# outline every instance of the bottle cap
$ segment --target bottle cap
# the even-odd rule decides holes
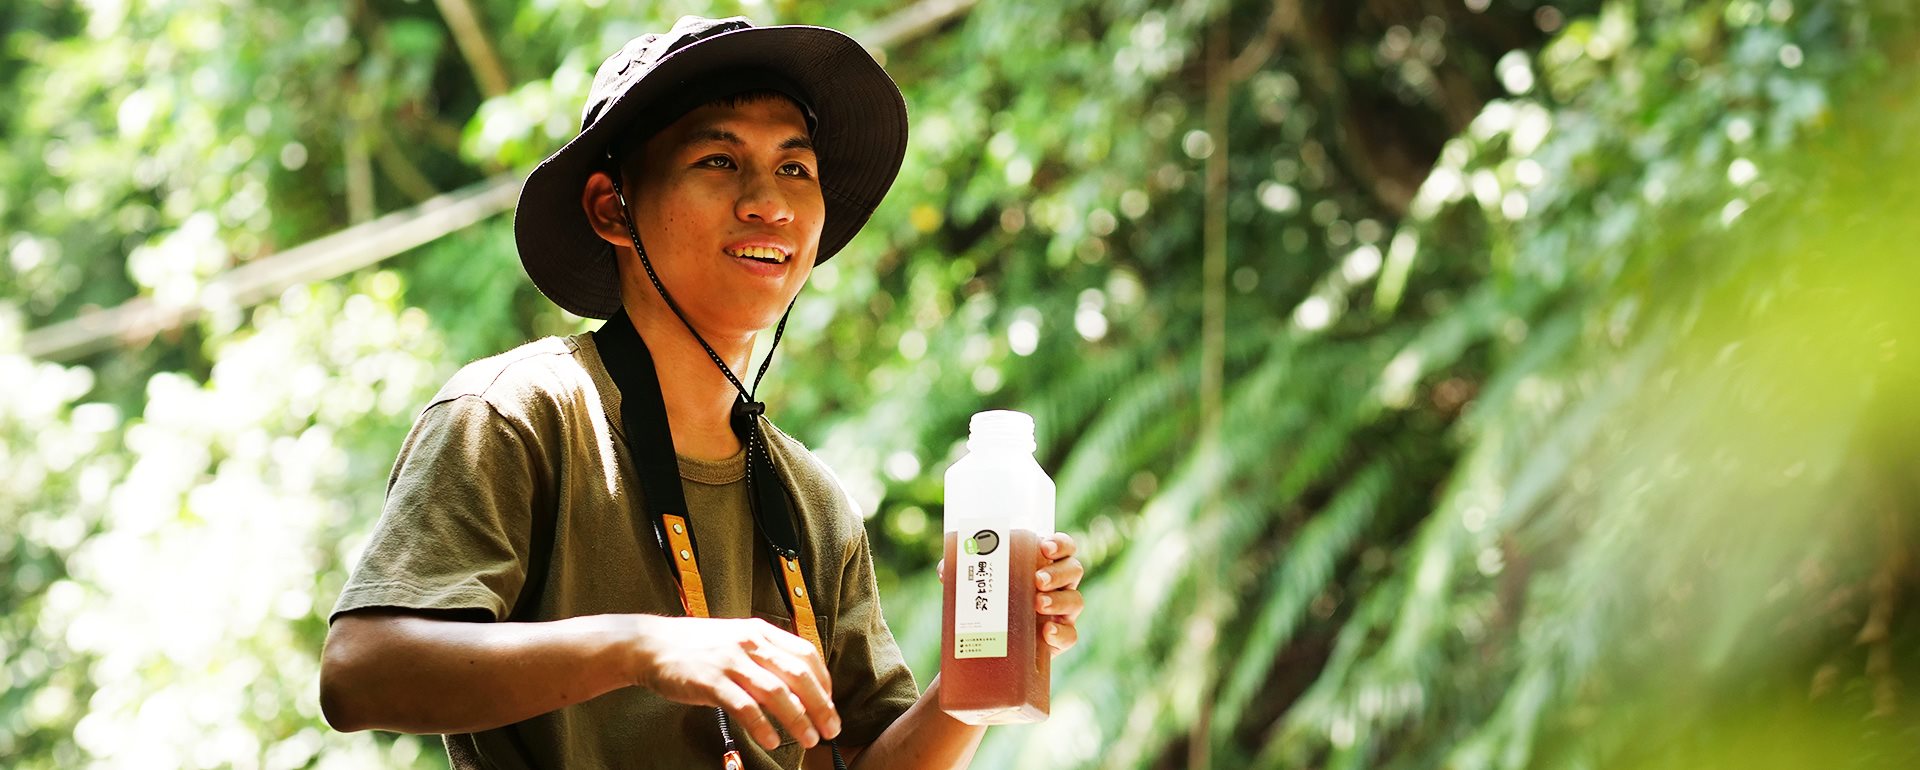
[[[988,446],[1023,450],[1030,453],[1035,450],[1035,429],[1033,417],[1022,412],[1007,410],[992,410],[975,413],[970,420],[970,435],[968,444],[970,449],[984,448]]]

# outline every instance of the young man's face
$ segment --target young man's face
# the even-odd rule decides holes
[[[803,286],[815,260],[825,216],[818,164],[801,110],[785,98],[773,97],[699,107],[644,142],[636,162],[627,164],[633,220],[659,278],[695,326],[712,335],[746,335],[772,326]],[[658,299],[636,257],[622,256],[621,275],[629,294]]]

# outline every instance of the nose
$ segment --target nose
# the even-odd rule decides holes
[[[736,202],[736,217],[742,222],[763,224],[784,225],[792,221],[795,215],[793,206],[786,193],[781,188],[774,174],[765,172],[742,174],[743,187]]]

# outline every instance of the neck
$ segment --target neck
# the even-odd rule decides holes
[[[731,412],[740,394],[677,316],[657,303],[629,303],[627,309],[634,327],[644,341],[660,376],[660,386],[676,453],[697,459],[714,460],[729,458],[742,448],[730,425]],[[755,334],[715,335],[702,332],[708,344],[746,385],[751,375],[748,370]]]

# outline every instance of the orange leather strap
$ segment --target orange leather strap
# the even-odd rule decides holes
[[[824,662],[827,657],[818,630],[809,595],[805,586],[804,576],[797,558],[781,556],[781,573],[784,579],[786,599],[791,609],[795,625],[795,632],[813,644]]]
[[[676,514],[662,513],[666,528],[666,535],[674,565],[680,578],[678,582],[683,608],[689,616],[703,618],[710,617],[704,594],[704,587],[688,532],[685,517]]]
[[[710,617],[704,594],[704,585],[697,563],[685,517],[663,512],[667,541],[679,579],[679,589],[683,608],[690,617]],[[794,619],[794,631],[814,646],[824,661],[826,656],[799,559],[782,555],[779,559],[784,586],[783,592]]]

